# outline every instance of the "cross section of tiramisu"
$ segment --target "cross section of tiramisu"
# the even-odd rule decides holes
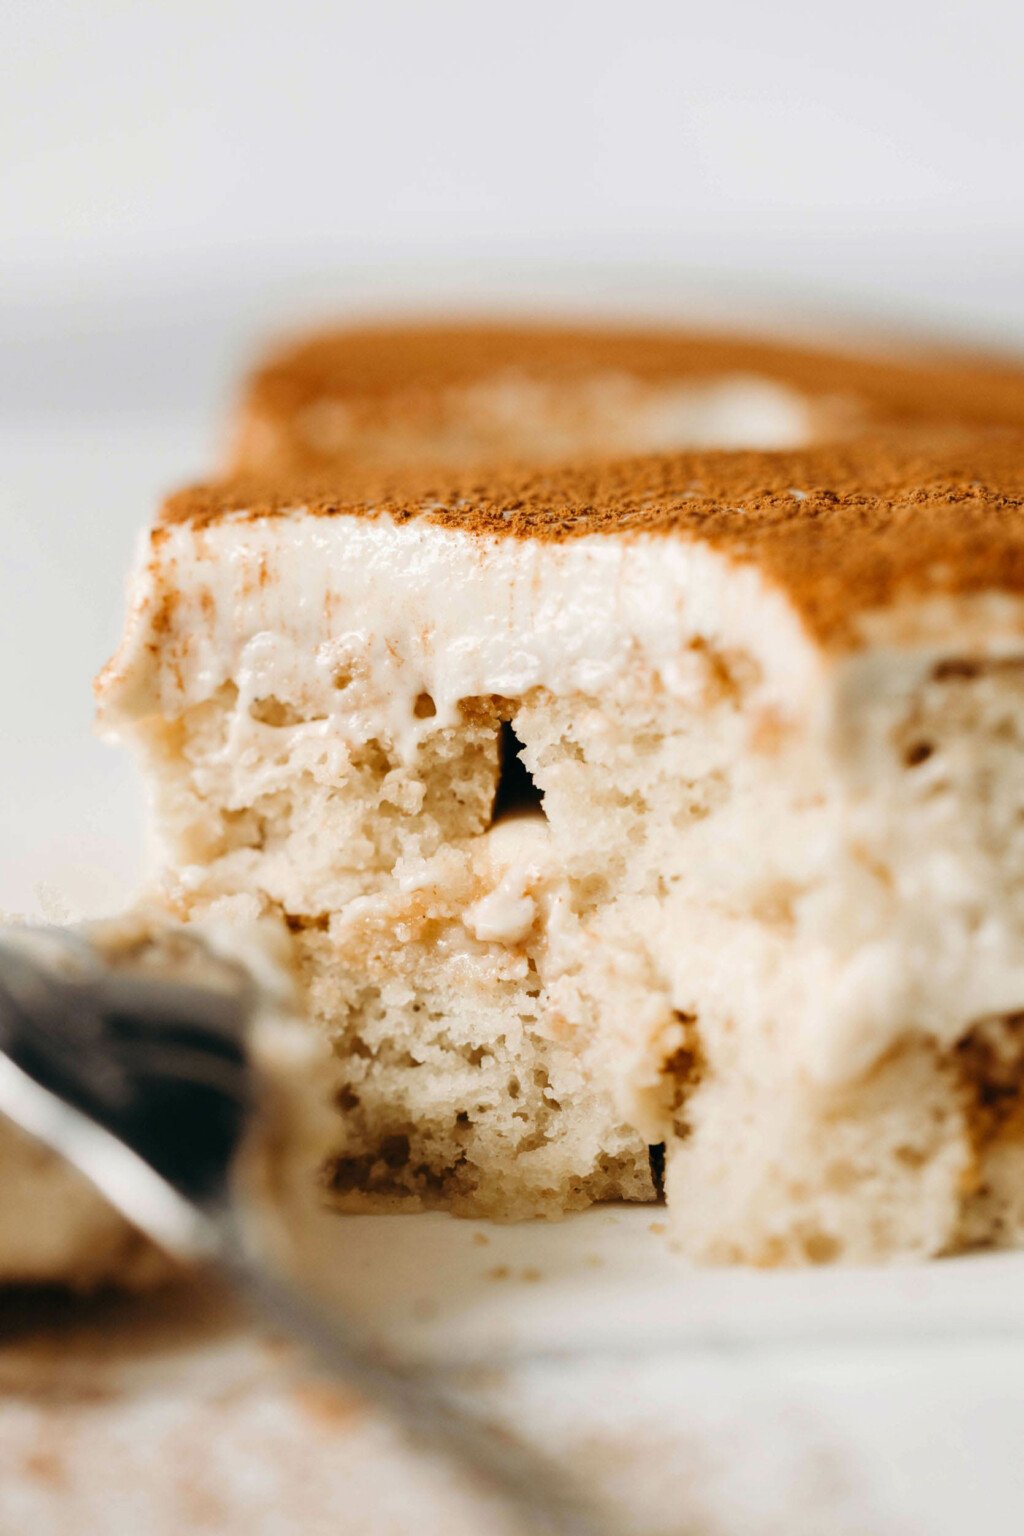
[[[312,1018],[335,1046],[337,1134],[323,1180],[344,1207],[446,1208],[507,1218],[565,1212],[601,1198],[653,1199],[664,1151],[670,1216],[687,1251],[704,1259],[768,1263],[917,1254],[1024,1238],[1024,441],[1006,429],[980,432],[927,382],[885,430],[818,447],[696,452],[532,470],[407,471],[401,490],[340,459],[214,482],[171,498],[148,536],[122,646],[98,683],[104,723],[140,753],[152,788],[168,902],[185,917],[274,917],[289,936]],[[992,371],[989,419],[1012,422],[1021,390]]]

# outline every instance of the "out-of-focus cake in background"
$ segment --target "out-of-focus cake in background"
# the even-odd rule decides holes
[[[295,474],[388,472],[425,464],[461,468],[512,458],[541,463],[594,455],[608,457],[699,448],[786,449],[869,430],[955,421],[987,426],[1024,424],[1024,375],[1011,363],[923,351],[917,357],[852,355],[736,335],[704,334],[688,331],[449,323],[376,325],[319,331],[270,355],[248,381],[233,435],[230,469],[240,473]]]
[[[445,1208],[506,1218],[558,1214],[604,1198],[653,1199],[664,1145],[671,1218],[687,1251],[700,1258],[768,1263],[935,1253],[974,1242],[1016,1242],[1024,1225],[1018,1014],[1024,1011],[1024,531],[1024,378],[1009,368],[826,359],[766,345],[561,333],[485,332],[383,332],[314,342],[261,373],[245,406],[244,473],[172,497],[156,521],[137,572],[124,642],[98,683],[103,724],[137,751],[151,787],[166,903],[188,920],[262,919],[288,938],[314,1027],[334,1044],[336,1122],[324,1187],[345,1208]],[[737,380],[755,400],[748,436],[764,442],[764,389],[790,401],[775,447],[608,460],[633,401],[660,399],[729,398],[729,444],[744,441]],[[486,468],[485,456],[547,458],[543,424],[554,419],[558,448],[584,457],[565,467]],[[347,427],[307,455],[308,409]],[[490,425],[505,387],[528,403]]]

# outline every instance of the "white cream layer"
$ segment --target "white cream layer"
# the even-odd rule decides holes
[[[280,517],[226,516],[205,527],[173,525],[151,536],[137,571],[125,636],[98,686],[106,725],[158,714],[171,717],[211,696],[230,679],[249,703],[268,697],[286,701],[305,717],[331,717],[352,738],[380,735],[383,709],[392,742],[409,749],[422,732],[454,718],[459,699],[496,694],[518,697],[536,687],[595,695],[635,684],[640,674],[681,697],[695,686],[690,641],[747,649],[762,665],[768,692],[805,700],[819,674],[820,659],[786,600],[753,566],[735,565],[704,546],[661,536],[588,536],[562,543],[494,537],[444,529],[424,519],[398,525],[387,517],[317,516],[300,509]],[[437,716],[417,717],[416,701],[423,694],[431,699]]]

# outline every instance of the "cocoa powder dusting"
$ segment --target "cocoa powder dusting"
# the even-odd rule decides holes
[[[994,590],[1024,592],[1024,431],[947,429],[940,432],[905,430],[788,452],[698,452],[569,465],[538,471],[508,468],[438,479],[436,471],[409,472],[392,481],[335,465],[329,474],[278,481],[238,477],[185,490],[166,502],[160,522],[202,525],[230,513],[265,519],[304,509],[318,516],[388,516],[400,524],[416,518],[476,536],[559,541],[594,535],[671,537],[709,545],[737,563],[754,564],[785,591],[818,638],[839,642],[850,635],[857,615],[905,596]]]
[[[251,376],[243,395],[243,409],[288,437],[296,468],[318,460],[307,438],[291,430],[308,406],[326,401],[339,405],[362,426],[427,420],[444,412],[444,393],[509,375],[567,387],[598,375],[628,377],[647,383],[689,383],[730,376],[762,377],[816,399],[842,398],[857,401],[864,424],[948,421],[1024,426],[1024,369],[1010,359],[922,348],[885,355],[849,354],[755,337],[657,329],[451,322],[325,329],[282,348]]]

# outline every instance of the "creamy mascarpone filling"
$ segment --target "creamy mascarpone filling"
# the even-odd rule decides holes
[[[229,679],[250,702],[268,695],[288,700],[308,714],[335,716],[340,729],[364,739],[381,731],[380,708],[387,710],[392,741],[409,749],[424,732],[454,719],[458,700],[492,694],[519,697],[534,688],[599,695],[649,673],[670,693],[683,696],[694,686],[685,648],[694,638],[751,651],[776,690],[798,701],[811,690],[821,665],[794,613],[754,566],[734,564],[696,543],[648,535],[630,538],[586,537],[562,543],[489,537],[445,529],[425,520],[397,525],[388,517],[317,516],[298,510],[281,517],[225,516],[209,526],[173,525],[158,529],[143,549],[124,641],[98,683],[105,724],[156,714],[171,716],[211,696]],[[375,719],[362,719],[343,683],[349,676],[361,684]],[[414,701],[427,694],[437,714],[418,718]]]

